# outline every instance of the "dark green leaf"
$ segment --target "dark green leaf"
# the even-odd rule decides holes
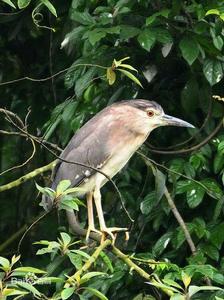
[[[210,84],[212,86],[219,82],[223,77],[223,68],[221,62],[217,60],[213,59],[206,59],[203,66],[203,71],[206,78]]]
[[[192,38],[188,36],[185,36],[180,42],[179,46],[183,57],[188,63],[190,66],[196,60],[199,54],[199,50],[198,43]]]
[[[156,36],[154,32],[155,31],[153,31],[149,29],[146,29],[144,30],[140,33],[138,37],[138,41],[142,48],[143,48],[148,51],[150,51],[154,44],[156,40]]]
[[[99,41],[106,36],[106,32],[98,30],[99,29],[95,29],[91,31],[89,31],[88,35],[89,41],[93,46]]]
[[[72,10],[71,17],[71,19],[75,21],[84,25],[91,25],[95,23],[94,17],[93,19],[92,16],[87,12],[78,12],[74,10]]]
[[[39,296],[40,298],[41,294],[32,284],[22,281],[18,281],[17,284],[18,286],[23,288],[27,290],[33,294],[35,296]]]
[[[194,208],[198,206],[202,201],[204,197],[205,193],[205,189],[198,185],[193,183],[189,186],[189,190],[187,192],[187,202],[190,208]]]
[[[99,291],[93,288],[89,287],[85,287],[85,291],[86,290],[98,298],[102,300],[108,300],[108,298]]]
[[[132,26],[123,25],[119,28],[121,28],[120,34],[120,38],[123,39],[127,39],[132,38],[140,33],[140,29],[137,28]]]
[[[140,206],[141,211],[144,215],[148,215],[151,211],[155,205],[157,201],[156,200],[156,196],[155,192],[152,192],[148,194],[141,203]]]

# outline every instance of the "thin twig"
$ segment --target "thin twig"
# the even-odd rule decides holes
[[[0,173],[0,176],[2,176],[2,175],[7,173],[13,170],[23,167],[30,162],[33,158],[36,152],[36,148],[35,143],[32,138],[31,140],[30,138],[30,142],[32,143],[33,150],[31,154],[26,161],[21,164],[17,165],[7,169]]]
[[[187,242],[190,248],[193,255],[195,255],[197,250],[192,239],[189,231],[184,221],[175,204],[167,188],[165,186],[164,194],[173,213],[176,219],[183,231]]]
[[[44,82],[56,77],[70,70],[71,71],[77,67],[83,66],[90,67],[97,67],[103,69],[107,69],[107,67],[96,64],[77,64],[75,65],[74,65],[59,71],[50,76],[43,78],[38,79],[26,76],[21,78],[4,82],[1,82],[0,85],[1,86],[15,83],[26,80],[34,82]]]

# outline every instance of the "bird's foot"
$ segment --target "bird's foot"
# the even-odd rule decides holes
[[[94,227],[93,226],[89,226],[86,233],[86,241],[88,241],[89,237],[91,232],[94,232],[100,235],[101,236],[102,236],[102,232],[98,230]]]
[[[104,241],[107,235],[111,237],[112,242],[113,246],[116,240],[117,234],[119,232],[125,232],[125,234],[126,238],[124,239],[128,240],[129,238],[128,228],[111,227],[104,227],[106,228],[101,228],[101,235],[102,233],[101,240],[101,244]]]

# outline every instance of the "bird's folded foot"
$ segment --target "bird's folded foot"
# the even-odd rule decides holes
[[[127,241],[129,238],[128,232],[128,228],[111,227],[104,227],[106,228],[101,228],[101,232],[102,236],[101,237],[101,244],[104,241],[107,235],[110,236],[110,237],[112,241],[113,246],[116,240],[117,234],[119,232],[125,232],[126,238]]]
[[[101,237],[103,234],[103,233],[95,228],[96,227],[89,226],[86,233],[86,241],[88,241],[89,237],[91,232],[94,232],[100,235]]]

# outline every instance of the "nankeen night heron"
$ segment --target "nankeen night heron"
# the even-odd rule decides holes
[[[152,130],[160,126],[175,125],[173,126],[195,127],[189,123],[182,120],[165,114],[161,106],[155,102],[139,99],[119,102],[105,108],[85,124],[72,138],[62,153],[61,158],[67,161],[78,162],[98,169],[109,176],[111,178],[121,170],[136,151],[145,141]],[[116,227],[108,228],[105,223],[101,202],[101,195],[100,188],[109,180],[104,175],[90,168],[82,166],[59,161],[54,171],[52,188],[55,188],[61,180],[68,179],[71,181],[73,187],[78,186],[82,188],[82,194],[86,196],[87,200],[88,218],[88,223],[87,238],[91,232],[97,232],[103,235],[108,235],[114,240],[114,233],[127,230],[127,228],[120,228]],[[92,202],[94,199],[100,227],[100,231],[96,229],[94,225],[93,208]]]

